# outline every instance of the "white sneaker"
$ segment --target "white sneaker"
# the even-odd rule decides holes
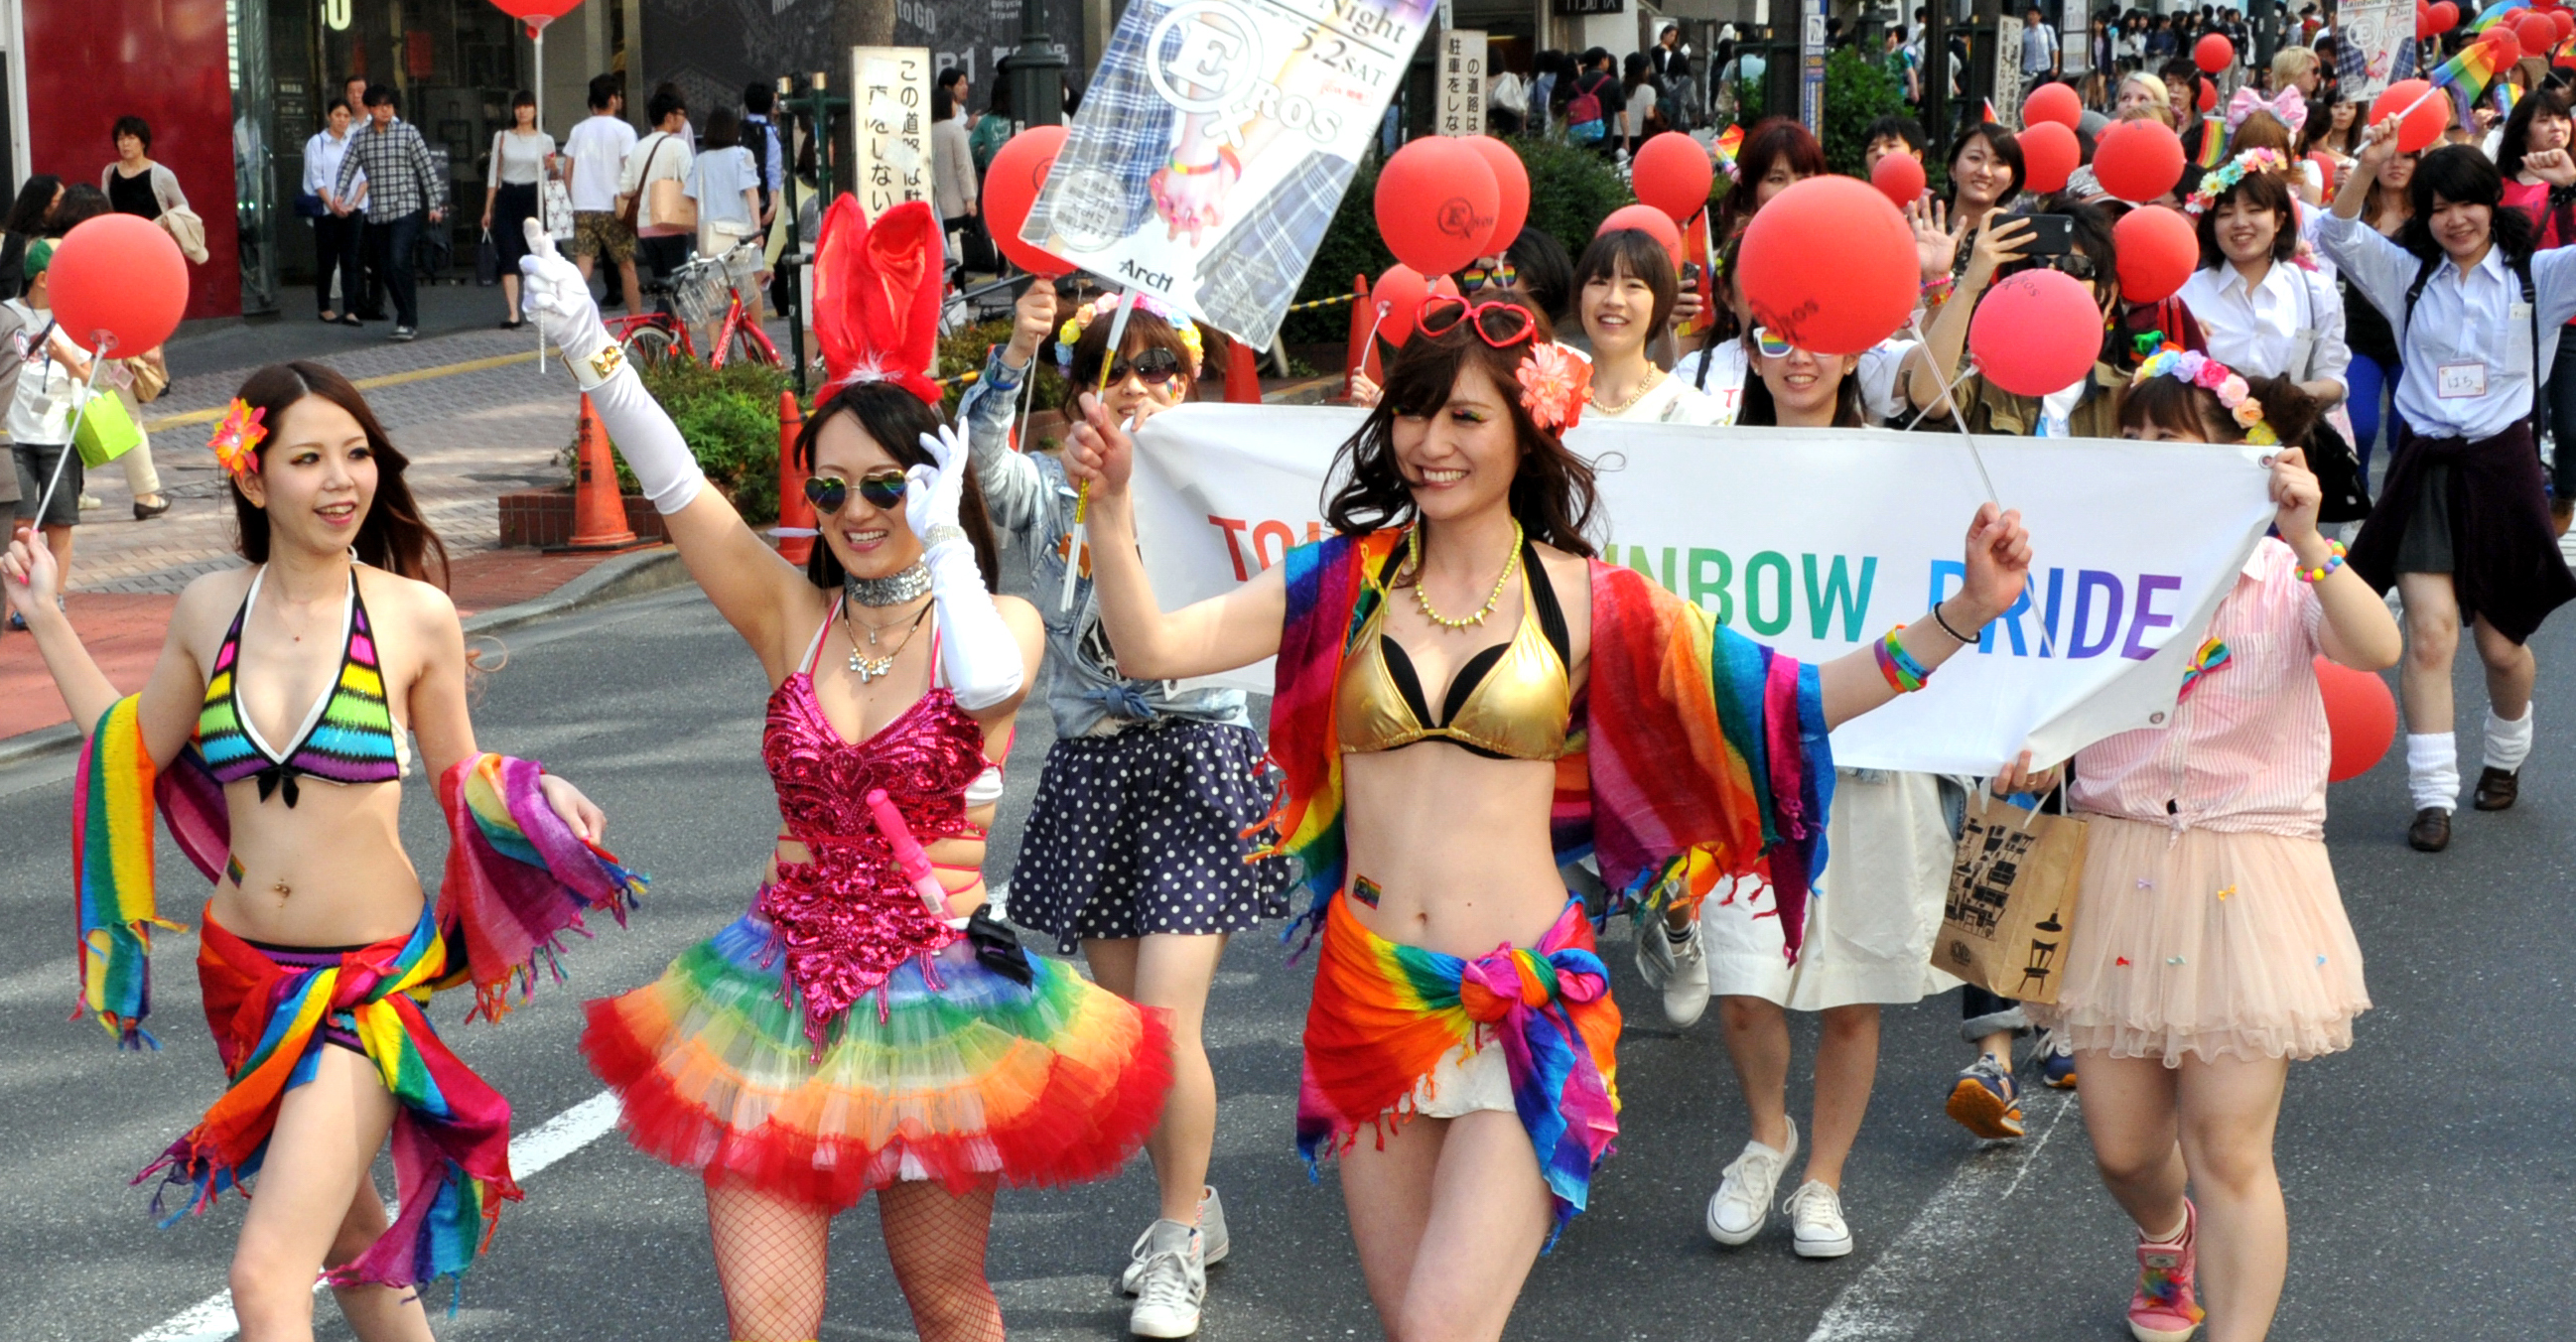
[[[1668,941],[1673,967],[1661,991],[1663,1012],[1670,1023],[1684,1027],[1694,1024],[1702,1015],[1711,998],[1711,994],[1704,939],[1699,922],[1695,919],[1686,925],[1682,937],[1675,941],[1668,928],[1655,929],[1660,935],[1651,935],[1646,939]]]
[[[1756,1141],[1749,1141],[1737,1159],[1725,1168],[1723,1181],[1708,1203],[1705,1221],[1706,1232],[1720,1245],[1732,1247],[1747,1243],[1763,1230],[1780,1177],[1797,1150],[1798,1142],[1794,1120],[1790,1120],[1785,1149],[1776,1149]]]
[[[1231,1249],[1221,1201],[1213,1186],[1203,1186],[1203,1195],[1198,1206],[1199,1229],[1203,1248],[1202,1259],[1203,1266],[1212,1266],[1224,1260]],[[1131,1247],[1131,1261],[1122,1273],[1119,1290],[1128,1295],[1138,1294],[1153,1231],[1151,1226]]]
[[[1196,1229],[1174,1221],[1159,1220],[1149,1227],[1139,1246],[1144,1254],[1138,1275],[1137,1300],[1131,1311],[1129,1327],[1134,1336],[1159,1339],[1187,1338],[1198,1331],[1206,1284],[1202,1236]]]
[[[1835,1258],[1847,1255],[1853,1250],[1853,1239],[1842,1213],[1837,1190],[1820,1181],[1810,1180],[1798,1188],[1782,1206],[1792,1220],[1795,1253],[1805,1258]]]

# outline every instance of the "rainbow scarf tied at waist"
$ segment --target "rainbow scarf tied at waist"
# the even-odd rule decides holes
[[[1610,1152],[1617,1132],[1615,1045],[1621,1020],[1580,902],[1571,902],[1533,950],[1506,945],[1473,960],[1389,941],[1361,926],[1340,900],[1328,912],[1306,1029],[1297,1128],[1297,1143],[1313,1174],[1322,1158],[1348,1148],[1363,1127],[1376,1127],[1382,1144],[1387,1126],[1410,1118],[1418,1088],[1453,1049],[1501,1047],[1517,1113],[1531,1139],[1553,1199],[1557,1231],[1586,1204],[1591,1173]]]
[[[426,1016],[426,1004],[448,965],[448,944],[427,909],[413,930],[313,966],[281,963],[207,918],[198,959],[205,1004],[231,1084],[197,1124],[134,1180],[165,1176],[154,1210],[173,1186],[189,1189],[187,1204],[166,1214],[164,1226],[213,1205],[219,1195],[258,1173],[286,1091],[313,1078],[329,1024],[352,1033],[399,1106],[391,1134],[400,1216],[363,1256],[327,1274],[332,1285],[409,1285],[462,1274],[487,1241],[503,1201],[521,1198],[508,1164],[510,1108],[506,1099],[450,1052]]]
[[[1761,874],[1775,890],[1788,956],[1798,954],[1810,885],[1823,868],[1833,772],[1816,670],[1741,637],[1633,570],[1594,561],[1590,572],[1590,669],[1558,772],[1551,838],[1561,865],[1593,854],[1607,885],[1640,917],[1674,900],[1693,910],[1721,880]],[[1287,601],[1271,720],[1271,759],[1284,773],[1277,846],[1257,853],[1296,856],[1311,905],[1282,935],[1300,948],[1312,939],[1345,879],[1341,758],[1334,718],[1338,677],[1350,644],[1384,595],[1375,578],[1404,533],[1389,530],[1298,546],[1286,556]]]

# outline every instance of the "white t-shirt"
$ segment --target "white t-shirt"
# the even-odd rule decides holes
[[[65,356],[78,353],[57,324],[39,345],[34,338],[50,326],[51,313],[35,311],[21,299],[12,298],[0,305],[29,341],[6,417],[6,426],[14,443],[34,445],[61,445],[70,442],[72,413],[77,403],[76,381]]]
[[[576,212],[607,212],[615,210],[625,155],[637,141],[636,131],[626,121],[604,114],[595,114],[580,122],[570,133],[564,151],[573,161],[570,191]]]

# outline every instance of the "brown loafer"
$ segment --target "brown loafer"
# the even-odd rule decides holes
[[[2474,793],[2474,808],[2480,811],[2499,811],[2511,808],[2518,799],[2518,772],[2486,767],[2482,772]]]
[[[2440,808],[2424,808],[2418,812],[2408,832],[2408,842],[2414,850],[2430,853],[2446,850],[2451,838],[2451,811]]]

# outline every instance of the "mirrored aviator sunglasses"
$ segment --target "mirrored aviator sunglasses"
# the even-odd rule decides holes
[[[1494,301],[1471,305],[1465,299],[1444,294],[1431,296],[1423,302],[1417,318],[1417,328],[1425,335],[1438,338],[1464,324],[1472,326],[1478,336],[1491,347],[1502,349],[1534,337],[1534,320],[1528,310],[1516,303]]]
[[[864,477],[857,482],[857,492],[864,501],[881,510],[892,511],[903,505],[908,486],[907,477],[900,471],[881,471]],[[804,496],[820,515],[836,514],[846,505],[851,491],[851,483],[837,477],[819,476],[808,478],[803,485]]]

